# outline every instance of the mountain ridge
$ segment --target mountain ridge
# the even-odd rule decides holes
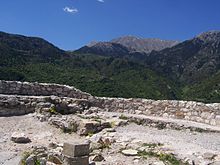
[[[160,51],[160,50],[174,46],[179,43],[178,41],[166,40],[164,40],[156,38],[141,38],[133,36],[124,36],[111,40],[110,42],[118,43],[139,52],[149,53],[154,50],[155,51]]]
[[[72,85],[80,89],[98,96],[121,97],[137,97],[157,99],[176,99],[197,100],[205,102],[220,102],[220,78],[219,74],[220,70],[220,32],[206,32],[191,39],[180,43],[172,47],[164,49],[160,51],[153,51],[149,54],[137,52],[133,52],[122,45],[114,43],[104,42],[97,45],[102,52],[98,53],[96,51],[92,52],[70,52],[64,51],[54,46],[48,42],[42,39],[33,40],[31,37],[20,36],[11,34],[10,37],[1,33],[0,38],[0,79],[11,80],[50,82]],[[111,48],[109,52],[105,52],[102,46]]]
[[[179,43],[178,41],[167,40],[163,40],[155,38],[141,38],[133,36],[121,36],[123,37],[116,38],[109,41],[101,42],[103,41],[99,42],[93,41],[85,46],[81,47],[80,49],[76,50],[76,52],[87,53],[91,53],[107,55],[112,55],[108,53],[112,50],[112,45],[114,45],[118,44],[118,46],[123,47],[127,49],[127,54],[130,53],[130,54],[138,52],[138,53],[147,54],[153,51],[159,51],[163,49],[172,47]],[[118,53],[123,55],[124,53],[125,52],[121,52],[115,51]],[[106,46],[106,44],[109,44],[109,47]]]

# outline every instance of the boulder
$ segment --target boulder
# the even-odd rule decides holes
[[[16,143],[27,143],[31,142],[30,138],[28,137],[23,133],[14,132],[11,136],[11,140]]]

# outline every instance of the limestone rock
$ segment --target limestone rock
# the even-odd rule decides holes
[[[214,159],[216,155],[212,153],[208,152],[207,152],[203,154],[203,158],[205,159],[209,159],[210,160]]]
[[[98,129],[101,125],[100,123],[96,121],[93,121],[85,119],[81,121],[79,125],[78,131],[77,131],[79,135],[88,135],[90,133],[95,133],[99,131]]]
[[[128,149],[126,150],[122,150],[122,154],[124,154],[126,156],[137,156],[138,155],[138,151],[133,149]]]
[[[89,156],[77,157],[72,157],[64,156],[64,163],[62,164],[67,165],[89,165]]]
[[[25,163],[28,165],[35,165],[35,163],[37,159],[36,155],[31,155],[26,159]]]
[[[97,155],[93,155],[91,158],[91,160],[96,162],[100,162],[104,160],[104,156],[103,158],[102,154],[95,154]]]
[[[151,165],[166,165],[161,161],[157,161],[159,162],[155,162]]]
[[[61,165],[62,163],[62,162],[59,157],[52,154],[48,156],[48,161],[53,163],[57,165]]]
[[[27,143],[31,142],[30,138],[28,137],[23,133],[14,132],[11,136],[11,140],[16,143]]]
[[[63,149],[63,153],[65,156],[76,157],[84,156],[89,155],[89,145],[88,143],[82,144],[74,144],[64,143]]]

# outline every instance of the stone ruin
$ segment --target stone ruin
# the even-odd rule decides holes
[[[91,137],[89,143],[81,143],[77,144],[65,143],[61,145],[57,144],[55,148],[40,147],[33,150],[31,155],[24,160],[28,164],[35,161],[41,161],[41,164],[47,164],[47,162],[54,162],[55,164],[74,165],[89,165],[89,161],[102,161],[106,159],[95,152],[91,154],[91,149],[95,150],[105,148],[115,143],[114,137],[109,137],[107,132],[111,133],[115,132],[115,128],[126,125],[132,122],[139,125],[156,127],[157,129],[170,128],[177,130],[186,129],[190,131],[195,131],[220,132],[220,103],[205,104],[205,103],[190,101],[164,100],[155,100],[135,98],[126,99],[122,98],[117,98],[97,97],[81,91],[70,86],[54,84],[34,83],[11,81],[0,81],[0,116],[12,116],[23,115],[31,113],[41,121],[45,121],[54,126],[62,129],[64,133],[69,133],[74,132],[81,136]],[[12,133],[11,140],[16,143],[28,143],[32,140],[24,134],[18,133]],[[194,121],[206,124],[207,128],[202,128],[192,125],[189,126],[180,124],[183,121]],[[137,155],[138,150],[125,150],[121,150],[124,155]],[[181,119],[177,122],[172,122],[176,119]],[[218,126],[213,128],[210,129],[211,126]],[[58,153],[54,152],[58,150]]]
[[[118,98],[96,97],[70,86],[54,84],[39,83],[35,83],[12,81],[0,81],[0,116],[4,116],[21,115],[35,112],[46,113],[53,110],[53,107],[58,112],[62,114],[70,114],[81,111],[88,110],[91,108],[98,108],[98,110],[106,111],[111,112],[118,112],[132,114],[140,114],[148,116],[155,116],[174,119],[180,119],[199,122],[207,124],[212,125],[220,126],[220,103],[205,104],[205,103],[190,101],[164,100],[136,99],[132,98],[130,99]]]
[[[64,159],[63,164],[66,165],[89,165],[89,153],[90,153],[89,149],[89,145],[88,143],[82,144],[76,144],[64,143],[63,150]]]

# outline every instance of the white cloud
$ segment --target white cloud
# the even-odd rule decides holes
[[[104,3],[106,1],[102,0],[96,0],[99,2]]]
[[[74,8],[72,8],[65,6],[67,7],[63,8],[64,12],[75,14],[75,13],[79,12],[78,9]]]

